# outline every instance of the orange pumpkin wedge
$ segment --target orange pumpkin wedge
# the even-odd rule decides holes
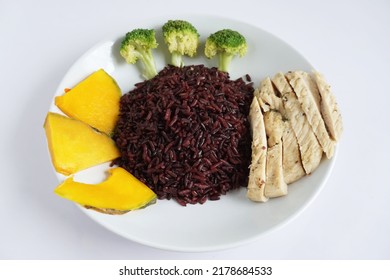
[[[148,187],[124,169],[120,167],[118,167],[108,170],[109,176],[106,180],[98,184],[88,184],[74,181],[72,176],[68,178],[55,189],[55,193],[62,197],[92,209],[107,213],[107,210],[114,210],[109,214],[122,214],[128,211],[134,210],[148,206],[156,201],[156,194]]]
[[[47,115],[44,125],[50,153],[52,161],[56,171],[64,175],[69,175],[90,167],[106,162],[110,161],[120,156],[119,150],[117,148],[114,141],[110,137],[103,133],[101,133],[84,123],[50,111]]]
[[[114,78],[113,78],[102,69],[99,69],[90,75],[85,79],[79,83],[73,88],[69,90],[65,90],[64,94],[55,98],[55,105],[64,113],[68,116],[86,123],[100,131],[110,135],[112,134],[118,118],[119,110],[119,103],[121,95],[121,91]]]

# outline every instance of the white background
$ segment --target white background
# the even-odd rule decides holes
[[[390,1],[268,1],[176,1],[72,0],[62,1],[26,0],[12,1],[0,0],[0,90],[2,98],[0,105],[1,139],[0,150],[0,259],[390,259],[390,185],[389,181],[390,107]],[[78,57],[97,42],[136,24],[137,20],[171,14],[176,17],[185,13],[203,14],[224,16],[249,23],[271,32],[297,49],[319,70],[324,73],[332,86],[343,114],[345,129],[340,145],[336,165],[324,189],[312,204],[296,219],[282,228],[250,244],[228,250],[203,253],[182,253],[159,250],[134,243],[116,235],[96,224],[72,204],[54,195],[53,190],[58,182],[52,170],[47,151],[43,122],[54,92],[65,73]]]

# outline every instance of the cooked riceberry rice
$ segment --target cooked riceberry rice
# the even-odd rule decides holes
[[[135,89],[122,96],[120,103],[120,115],[113,138],[120,150],[121,156],[114,163],[124,168],[151,188],[162,199],[174,199],[181,205],[203,203],[207,200],[217,200],[228,191],[246,185],[251,154],[251,138],[247,116],[254,89],[252,83],[246,83],[242,79],[230,80],[229,75],[214,68],[208,68],[202,65],[179,67],[167,66],[153,79],[136,84]]]

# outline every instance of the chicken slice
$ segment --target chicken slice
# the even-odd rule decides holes
[[[262,107],[263,111],[275,110],[281,112],[283,119],[288,119],[285,122],[285,128],[283,131],[282,141],[283,143],[283,154],[282,158],[283,162],[283,174],[285,182],[289,184],[299,179],[305,175],[305,171],[302,166],[299,148],[295,135],[291,129],[291,125],[284,107],[282,98],[280,93],[275,90],[271,80],[268,77],[261,81],[260,86],[260,91],[259,96],[262,104],[264,104]],[[268,143],[270,144],[270,139],[268,139]],[[272,144],[272,136],[271,138],[271,146]],[[267,133],[268,137],[270,135]]]
[[[259,98],[259,102],[263,112],[266,112],[270,110],[275,110],[280,112],[284,116],[285,112],[284,111],[283,102],[281,98],[277,96],[271,81],[269,77],[267,77],[261,81],[259,89],[259,95],[256,96]]]
[[[305,171],[303,168],[300,155],[298,143],[293,131],[292,130],[291,124],[288,120],[285,123],[285,128],[283,132],[282,140],[283,144],[283,176],[286,183],[290,184],[296,181],[305,176]]]
[[[264,119],[265,127],[267,138],[268,147],[272,147],[280,143],[281,141],[284,130],[284,124],[281,113],[277,111],[269,111],[264,113]]]
[[[299,101],[293,90],[286,79],[283,73],[279,72],[273,77],[272,81],[282,96],[283,103],[286,115],[290,122],[293,131],[297,140],[300,152],[301,162],[306,174],[312,173],[318,166],[321,160],[323,151],[320,145],[304,112],[303,112]]]
[[[325,80],[322,74],[318,72],[314,71],[313,75],[321,96],[321,111],[324,121],[329,133],[331,138],[337,142],[339,140],[343,130],[343,124],[341,114],[337,104],[336,99],[331,90],[329,84]]]
[[[248,115],[251,128],[252,138],[252,156],[249,174],[247,193],[247,196],[250,200],[260,202],[266,202],[269,198],[265,195],[266,173],[267,145],[267,141],[264,122],[263,115],[256,95],[258,95],[258,90],[255,91],[255,96],[252,101],[250,108],[249,117]]]
[[[331,158],[334,154],[335,142],[330,138],[325,126],[325,124],[322,118],[321,113],[318,107],[308,84],[305,80],[303,76],[298,72],[288,72],[286,76],[296,95],[301,105],[303,111],[306,115],[307,119],[311,126],[316,137],[327,157],[327,158]]]
[[[282,115],[276,111],[269,111],[264,114],[264,121],[266,133],[268,137],[268,145],[266,167],[266,174],[265,195],[270,198],[282,196],[287,194],[288,190],[286,182],[284,181],[283,172],[283,162],[282,158],[283,154],[283,150],[282,137],[284,129],[284,123],[282,119]]]
[[[307,86],[312,94],[314,100],[318,110],[321,111],[321,96],[319,92],[318,88],[315,82],[312,78],[308,72],[300,71],[295,72],[299,74],[300,74],[305,82]]]

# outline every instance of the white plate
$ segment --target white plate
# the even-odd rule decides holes
[[[136,242],[157,248],[188,252],[216,250],[230,248],[253,241],[267,233],[286,224],[303,211],[324,186],[334,164],[335,157],[330,160],[323,160],[318,169],[311,175],[291,185],[287,196],[271,200],[266,203],[255,203],[247,200],[245,188],[228,193],[218,201],[208,201],[203,205],[189,205],[184,208],[173,201],[159,200],[155,205],[120,216],[110,216],[81,208],[88,216],[108,229],[124,237]],[[203,54],[204,42],[208,35],[223,28],[235,29],[247,37],[248,51],[246,57],[233,59],[231,66],[231,78],[237,78],[250,73],[256,87],[264,76],[273,76],[277,71],[300,70],[311,71],[313,68],[306,59],[290,46],[271,34],[251,25],[227,19],[204,16],[187,16],[181,19],[189,20],[196,27],[201,36],[201,44],[197,59],[185,58],[185,64],[204,64],[208,66],[216,66],[217,60],[207,60]],[[119,48],[122,36],[105,41],[92,48],[75,63],[65,76],[56,91],[57,96],[62,94],[64,88],[71,87],[99,68],[103,68],[115,78],[124,93],[132,89],[134,84],[142,80],[138,66],[126,64],[119,54]],[[127,28],[155,28],[157,39],[160,45],[154,52],[157,68],[160,71],[170,60],[161,36],[161,26],[170,18],[162,18],[143,22]],[[104,179],[104,170],[109,168],[108,163],[79,173],[75,178],[83,182],[96,183]],[[59,112],[53,103],[50,111]],[[60,181],[64,176],[58,175]]]

